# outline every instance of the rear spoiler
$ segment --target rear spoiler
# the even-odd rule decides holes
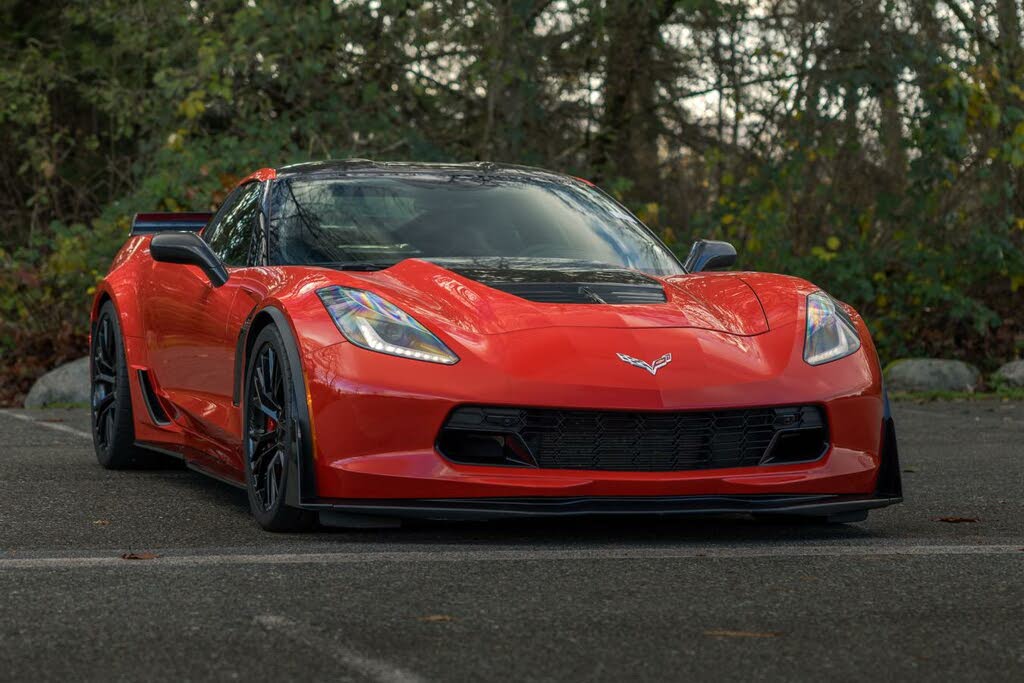
[[[191,212],[162,212],[160,213],[138,213],[134,216],[131,227],[131,236],[155,233],[165,231],[188,231],[197,232],[203,229],[212,217],[213,213]]]

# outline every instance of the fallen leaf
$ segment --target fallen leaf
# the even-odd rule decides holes
[[[93,525],[100,526],[106,526],[110,524],[109,520],[102,519],[98,519],[93,521]]]
[[[456,621],[457,619],[455,617],[448,615],[434,614],[436,615],[428,615],[420,617],[418,621],[435,623]]]
[[[974,523],[979,522],[977,518],[962,517],[950,516],[945,517],[941,517],[934,520],[935,521],[954,524],[965,523]]]
[[[121,559],[128,560],[149,560],[158,558],[159,555],[149,552],[136,553],[132,552],[121,554]]]
[[[758,632],[735,630],[729,630],[720,629],[716,630],[708,630],[704,631],[704,635],[713,637],[736,638],[775,638],[781,636],[781,632]]]

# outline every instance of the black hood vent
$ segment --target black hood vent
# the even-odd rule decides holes
[[[576,283],[484,283],[491,287],[528,300],[543,303],[571,303],[582,304],[591,303],[615,305],[665,303],[666,299],[663,289],[658,285],[626,285],[577,282]]]
[[[662,285],[652,278],[636,271],[605,267],[595,264],[557,259],[430,259],[437,265],[493,288],[528,300],[541,303],[629,305],[665,303],[667,299]]]

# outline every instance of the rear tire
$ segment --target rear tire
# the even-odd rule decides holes
[[[90,349],[91,423],[95,451],[98,462],[106,469],[127,469],[138,468],[148,464],[149,456],[135,445],[134,422],[128,373],[122,336],[116,309],[110,300],[103,304],[91,331]]]
[[[289,483],[290,466],[298,456],[294,430],[301,427],[295,418],[297,393],[283,338],[275,326],[269,325],[259,333],[254,343],[247,367],[243,407],[243,449],[247,492],[252,514],[261,527],[269,531],[300,531],[312,528],[316,521],[316,513],[288,506],[285,501]]]

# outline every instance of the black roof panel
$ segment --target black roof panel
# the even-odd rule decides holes
[[[484,175],[498,173],[505,175],[524,175],[565,179],[565,175],[537,168],[515,165],[490,162],[452,163],[416,162],[380,162],[364,159],[346,159],[344,160],[330,160],[292,164],[277,169],[277,177],[289,177],[311,175],[342,175],[367,172],[384,173],[422,173],[427,174],[436,173],[477,174]]]

